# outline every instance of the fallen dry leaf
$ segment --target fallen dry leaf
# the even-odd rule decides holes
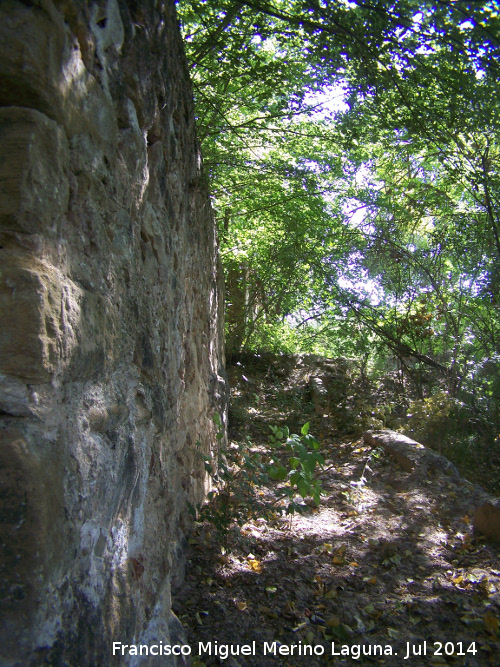
[[[247,561],[250,567],[254,572],[261,573],[263,569],[263,565],[260,560],[259,562],[257,559],[250,559]]]

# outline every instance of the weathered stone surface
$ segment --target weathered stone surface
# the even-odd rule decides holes
[[[329,411],[329,407],[328,392],[322,378],[314,375],[309,378],[309,385],[313,402],[315,407],[315,412],[318,416]]]
[[[473,524],[474,531],[500,543],[500,499],[489,496],[480,486],[474,487],[464,480],[454,465],[445,457],[399,433],[387,429],[383,431],[377,432],[369,431],[363,435],[364,441],[374,447],[382,446],[387,453],[394,458],[404,471],[418,475],[426,475],[431,471],[451,476],[457,484],[467,485],[472,488],[473,493],[468,492],[473,508],[475,504]]]
[[[39,232],[56,237],[59,220],[67,208],[69,192],[67,173],[69,155],[66,137],[62,128],[56,123],[37,111],[16,107],[0,108],[0,223],[4,229],[30,233]]]
[[[474,531],[479,534],[484,535],[497,542],[500,542],[500,498],[490,498],[480,506],[476,508],[473,521]]]
[[[44,8],[39,6],[31,7],[14,0],[6,0],[2,5],[2,36],[0,78],[0,102],[2,106],[16,106],[39,110],[50,118],[62,119],[58,84],[61,78],[65,43],[64,24],[61,16],[50,3],[46,3]]]
[[[155,664],[154,660],[112,657],[112,642],[135,643],[182,641],[182,628],[170,609],[171,590],[182,581],[185,535],[190,523],[188,505],[200,502],[208,485],[202,456],[218,447],[213,412],[226,418],[221,291],[214,227],[196,145],[191,90],[173,3],[69,0],[28,3],[7,0],[0,4],[0,493],[2,500],[0,515],[0,663],[12,665],[74,665]]]
[[[459,473],[455,466],[445,457],[400,433],[386,429],[379,432],[367,431],[363,437],[365,442],[375,447],[382,446],[385,451],[395,459],[402,469],[408,472],[418,472],[425,475],[431,470],[449,475],[456,478],[460,477]]]

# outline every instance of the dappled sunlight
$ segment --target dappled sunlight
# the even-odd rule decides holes
[[[311,432],[320,436],[324,465],[315,474],[324,489],[319,507],[309,498],[294,497],[304,511],[286,515],[289,500],[279,496],[280,482],[251,486],[250,495],[239,495],[238,486],[231,484],[220,494],[228,517],[239,503],[240,526],[235,522],[218,531],[213,521],[222,505],[209,505],[192,533],[186,584],[173,606],[187,628],[191,644],[216,640],[222,644],[265,643],[318,647],[308,660],[309,665],[338,664],[331,647],[390,646],[398,654],[379,656],[375,663],[399,667],[403,656],[410,650],[412,665],[427,665],[429,656],[419,655],[419,646],[460,642],[476,651],[468,653],[469,665],[494,665],[495,635],[498,624],[497,601],[500,596],[499,550],[472,534],[471,515],[475,490],[471,484],[431,470],[405,472],[394,461],[356,436],[346,436],[335,429],[332,417],[316,416],[304,387],[309,374],[304,367],[286,373],[267,362],[240,369],[234,378],[232,412],[239,420],[230,424],[232,447],[238,449],[251,434],[250,450],[261,457],[278,455],[268,449],[270,425],[310,421]],[[249,662],[239,655],[237,664],[254,667],[282,664],[276,657],[257,653]],[[294,656],[286,665],[302,665],[305,657]],[[205,654],[199,658],[206,666],[219,664]],[[233,467],[234,476],[246,470],[242,468]],[[277,381],[281,391],[272,391]]]

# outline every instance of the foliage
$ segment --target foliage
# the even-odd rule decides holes
[[[411,437],[420,442],[424,441],[428,442],[430,436],[435,441],[432,443],[440,447],[440,442],[449,426],[448,420],[453,409],[459,408],[459,401],[450,397],[448,393],[442,391],[424,399],[418,399],[410,403],[405,430]]]
[[[178,4],[191,69],[202,150],[211,188],[226,278],[227,306],[226,328],[228,357],[242,350],[306,351],[358,357],[366,370],[393,363],[422,403],[442,392],[467,405],[472,419],[489,411],[493,422],[500,423],[498,352],[500,345],[500,67],[500,13],[494,0],[478,3],[396,0],[391,4],[358,0],[336,2],[200,0]]]
[[[309,422],[302,427],[300,435],[290,433],[288,427],[270,427],[272,432],[269,442],[269,450],[265,452],[254,450],[249,442],[245,447],[232,446],[222,453],[217,466],[209,456],[203,455],[206,470],[211,476],[214,489],[208,493],[208,502],[196,508],[191,507],[191,512],[201,520],[209,521],[221,535],[226,535],[232,524],[242,525],[251,519],[275,516],[283,512],[291,515],[305,511],[308,506],[301,502],[309,497],[319,506],[322,489],[320,481],[314,478],[316,465],[324,465],[324,458],[318,451],[321,443],[309,433]],[[258,493],[258,489],[274,484],[274,496],[269,497]],[[287,458],[283,461],[285,453]],[[297,500],[298,495],[302,501]],[[283,504],[285,498],[288,502]]]
[[[288,467],[278,462],[273,460],[268,470],[269,477],[273,480],[280,481],[288,480],[289,485],[279,490],[279,494],[290,501],[286,510],[287,515],[302,511],[302,506],[294,500],[297,493],[304,499],[310,496],[318,506],[322,491],[320,481],[314,479],[314,474],[317,464],[324,465],[324,457],[317,451],[321,446],[319,441],[309,433],[309,421],[301,428],[301,435],[294,434],[290,435],[287,427],[283,428],[271,426],[272,434],[269,443],[272,449],[278,449],[284,445],[286,451],[291,454],[288,459]]]

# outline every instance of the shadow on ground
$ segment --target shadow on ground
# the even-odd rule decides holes
[[[325,464],[321,477],[325,493],[321,506],[299,516],[256,518],[240,527],[232,526],[222,540],[210,523],[198,523],[190,541],[189,563],[184,587],[177,595],[174,608],[185,626],[194,657],[194,667],[224,664],[233,667],[344,665],[467,665],[471,667],[500,664],[500,549],[472,534],[471,522],[477,490],[470,482],[437,473],[404,472],[390,458],[372,456],[372,450],[359,438],[345,437],[328,417],[315,415],[303,376],[276,389],[276,375],[254,373],[251,377],[238,368],[233,376],[231,440],[237,444],[247,439],[264,448],[270,423],[298,425],[310,420],[311,430],[320,437]]]

